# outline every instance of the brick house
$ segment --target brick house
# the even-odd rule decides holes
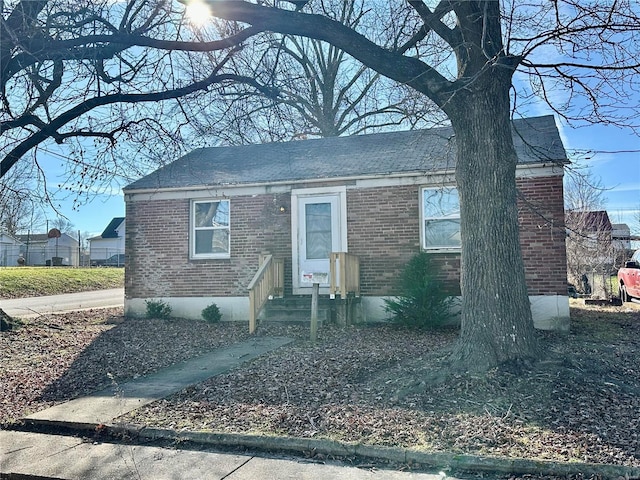
[[[396,294],[394,282],[403,265],[420,249],[432,253],[443,267],[444,280],[459,294],[460,245],[458,197],[454,182],[455,146],[452,128],[444,128],[244,146],[197,149],[128,186],[124,189],[127,212],[125,307],[127,315],[143,315],[146,299],[161,299],[172,305],[175,315],[199,318],[202,308],[215,301],[227,320],[248,320],[250,304],[248,288],[267,253],[284,261],[284,297],[310,295],[313,283],[320,283],[320,294],[330,294],[329,252],[346,252],[359,262],[358,286],[364,320],[384,319],[383,298]],[[563,194],[563,165],[568,161],[552,115],[513,121],[513,137],[518,155],[517,182],[522,195],[519,203],[522,247],[533,314],[537,328],[568,328],[569,309],[567,297]]]

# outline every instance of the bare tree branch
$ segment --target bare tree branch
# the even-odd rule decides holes
[[[6,154],[0,165],[0,177],[4,176],[15,163],[27,152],[47,138],[52,137],[59,143],[73,134],[65,135],[58,133],[58,129],[87,112],[97,107],[111,104],[153,102],[179,98],[200,90],[205,90],[213,84],[227,81],[244,82],[261,90],[270,95],[274,94],[271,90],[260,85],[252,78],[241,77],[237,75],[227,74],[218,75],[214,74],[202,81],[196,82],[186,87],[161,92],[138,94],[113,94],[89,99],[61,114],[46,125],[31,118],[31,124],[40,124],[40,129],[12,150]],[[0,123],[0,131],[5,130],[3,123]],[[92,135],[79,133],[75,135],[91,136]]]

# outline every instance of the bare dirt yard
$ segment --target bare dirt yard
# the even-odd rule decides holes
[[[575,301],[572,306],[572,331],[568,334],[540,333],[545,349],[545,359],[529,369],[496,369],[483,376],[454,375],[439,383],[430,381],[416,388],[415,381],[430,378],[444,360],[457,334],[455,330],[428,332],[403,329],[388,325],[341,328],[326,326],[321,329],[317,344],[307,342],[308,330],[300,326],[261,325],[259,335],[290,335],[299,341],[224,375],[219,376],[129,414],[123,421],[151,426],[198,431],[246,432],[332,439],[440,451],[640,466],[640,304],[621,307],[586,307]],[[7,426],[22,415],[155,370],[203,352],[247,337],[246,325],[210,325],[199,321],[175,320],[123,319],[121,310],[99,311],[40,317],[0,336],[0,426]]]

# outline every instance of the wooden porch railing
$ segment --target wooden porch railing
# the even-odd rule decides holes
[[[360,297],[360,277],[359,258],[346,252],[332,252],[330,255],[330,288],[329,292],[331,298],[335,298],[338,293],[342,299],[346,298],[348,294],[353,293],[356,297]]]
[[[260,267],[248,286],[250,306],[249,309],[249,329],[250,333],[254,333],[257,325],[257,318],[264,305],[268,300],[270,296],[283,296],[284,288],[284,259],[274,258],[270,255],[260,255],[259,261]]]

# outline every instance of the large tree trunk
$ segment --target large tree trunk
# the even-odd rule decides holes
[[[457,155],[456,180],[461,202],[462,267],[461,280],[462,304],[462,325],[460,339],[453,357],[459,367],[472,371],[482,371],[504,362],[533,360],[540,354],[527,292],[519,235],[515,173],[517,159],[512,139],[509,104],[510,73],[499,69],[484,73],[484,79],[477,79],[469,91],[461,92],[447,110],[456,134]]]

